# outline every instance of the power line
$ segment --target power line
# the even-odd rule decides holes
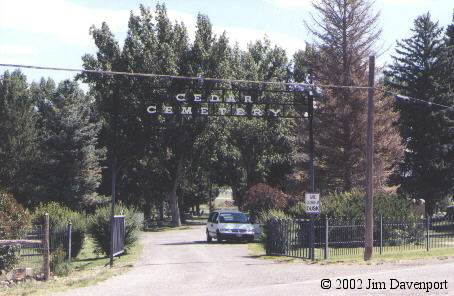
[[[237,83],[251,83],[265,85],[281,85],[295,87],[301,86],[304,87],[337,88],[356,89],[367,90],[372,87],[367,86],[341,85],[334,85],[314,84],[297,82],[291,83],[287,82],[271,81],[244,80],[238,79],[225,79],[206,77],[184,76],[162,74],[148,73],[114,71],[82,69],[73,68],[53,67],[32,65],[0,63],[0,67],[9,67],[41,70],[64,71],[68,72],[85,73],[107,75],[120,75],[132,77],[164,78],[182,80],[222,82]],[[422,103],[430,107],[433,106],[437,106],[443,108],[450,109],[454,108],[454,106],[449,106],[431,102],[407,96],[378,87],[373,87],[375,89],[394,96],[396,100],[407,102],[417,102]]]
[[[416,98],[407,96],[391,91],[384,89],[381,87],[377,87],[376,89],[381,91],[385,93],[386,94],[391,95],[395,97],[396,101],[409,102],[409,103],[412,101],[429,106],[430,107],[435,106],[440,107],[446,109],[450,109],[454,108],[454,106],[449,106],[437,103],[431,102]]]
[[[224,79],[207,77],[183,76],[162,74],[148,73],[114,71],[81,69],[73,68],[52,67],[20,64],[10,64],[0,63],[0,66],[4,67],[25,68],[29,69],[46,70],[61,71],[82,73],[86,73],[106,75],[120,75],[136,77],[161,78],[177,79],[182,80],[189,80],[206,81],[219,82],[242,83],[248,83],[273,85],[298,86],[312,87],[335,88],[367,89],[370,87],[366,86],[352,86],[330,85],[312,84],[308,83],[294,82],[265,81],[235,79]]]

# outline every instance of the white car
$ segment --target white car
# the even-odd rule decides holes
[[[243,240],[251,242],[254,240],[254,236],[255,232],[253,224],[250,221],[248,215],[241,212],[228,210],[221,210],[210,213],[207,223],[206,234],[207,238],[207,242],[211,242],[214,237],[218,242],[225,240]]]

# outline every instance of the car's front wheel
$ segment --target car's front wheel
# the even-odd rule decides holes
[[[212,238],[209,233],[208,230],[206,231],[207,241],[208,243],[212,242]]]
[[[216,238],[218,242],[222,242],[223,239],[221,233],[220,234],[219,229],[216,233]]]

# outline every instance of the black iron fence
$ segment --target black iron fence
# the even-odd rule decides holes
[[[359,255],[363,253],[364,244],[365,226],[363,222],[325,218],[317,218],[312,221],[308,219],[298,219],[270,220],[265,227],[265,247],[268,255],[280,255],[311,259],[327,259],[331,257],[354,255]],[[429,251],[434,248],[454,248],[454,219],[421,219],[410,221],[400,221],[381,217],[374,222],[374,253],[379,254],[412,250],[422,250]]]

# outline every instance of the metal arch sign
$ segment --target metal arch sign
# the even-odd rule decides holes
[[[265,99],[259,100],[255,99],[250,95],[237,95],[239,96],[220,94],[215,94],[205,95],[198,93],[179,93],[171,97],[169,103],[155,104],[151,104],[146,107],[146,113],[150,115],[184,115],[189,116],[193,115],[208,116],[263,117],[298,118],[309,118],[311,115],[311,108],[309,99],[304,100],[304,102],[277,102],[274,100]],[[301,109],[306,109],[301,112],[296,110],[297,106]],[[312,96],[312,91],[310,91],[308,96]],[[296,91],[301,94],[304,91]]]

